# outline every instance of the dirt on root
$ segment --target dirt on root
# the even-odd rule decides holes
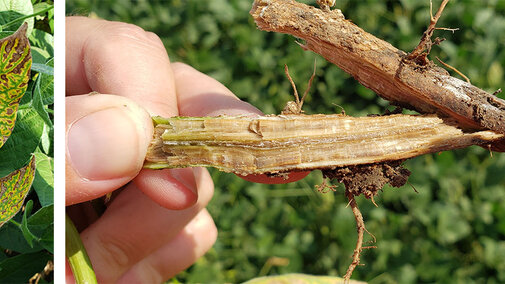
[[[390,161],[378,163],[362,165],[350,166],[328,170],[323,170],[322,173],[325,178],[334,179],[345,185],[346,191],[350,192],[353,196],[357,196],[363,194],[366,198],[371,199],[382,189],[385,184],[389,184],[394,187],[400,187],[404,185],[411,173],[408,169],[406,169],[401,165],[403,161]]]

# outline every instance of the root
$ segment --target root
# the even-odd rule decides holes
[[[346,195],[349,200],[349,204],[355,217],[358,236],[356,246],[352,257],[352,261],[348,268],[346,273],[344,277],[344,283],[349,283],[351,277],[353,272],[358,265],[360,265],[360,256],[363,249],[376,248],[375,246],[369,246],[363,247],[363,240],[364,232],[366,232],[373,238],[373,242],[377,241],[374,235],[373,235],[366,229],[362,215],[358,207],[352,192],[346,190]]]
[[[414,191],[414,192],[418,194],[419,193],[417,189],[412,185],[414,184],[411,184],[408,180],[407,183],[411,186]]]
[[[327,193],[331,191],[335,192],[338,185],[334,185],[328,184],[326,179],[323,179],[323,181],[321,185],[316,185],[315,187],[318,191],[319,192],[325,194],[323,193]]]
[[[294,93],[296,106],[301,108],[301,104],[304,104],[300,102],[300,101],[296,86],[294,82],[289,73],[289,70],[287,64],[285,64],[285,73],[289,81],[292,86]]]
[[[424,32],[420,42],[416,48],[412,52],[407,55],[407,59],[415,62],[419,65],[423,66],[427,65],[429,61],[427,57],[430,52],[433,45],[437,45],[444,40],[437,38],[433,41],[431,39],[434,31],[438,29],[454,31],[458,29],[436,28],[436,25],[443,11],[449,0],[443,0],[435,16],[433,16],[432,11],[432,1],[430,0],[430,23],[426,31]]]
[[[313,72],[309,80],[308,85],[304,93],[300,102],[299,108],[299,112],[302,112],[301,109],[304,101],[312,85],[314,77],[315,77],[316,73],[316,60],[314,60],[314,67]]]
[[[378,208],[378,206],[374,200],[373,194],[370,199],[371,199],[371,201],[375,206],[376,207]]]
[[[288,79],[292,86],[294,92],[295,100],[294,102],[288,102],[285,107],[281,113],[282,114],[299,114],[303,113],[302,109],[303,103],[311,87],[314,78],[316,74],[316,60],[314,60],[314,68],[313,73],[310,78],[308,84],[307,88],[303,94],[302,98],[300,100],[296,86],[289,73],[289,70],[287,65],[285,65],[285,73]]]
[[[452,70],[465,79],[467,83],[471,84],[470,79],[461,72],[454,67],[444,62],[440,59],[437,57],[435,58],[443,65],[447,68],[448,68]]]
[[[492,148],[491,144],[488,144],[487,147],[488,150],[490,155],[490,158],[493,158],[493,154],[492,150],[491,146]]]

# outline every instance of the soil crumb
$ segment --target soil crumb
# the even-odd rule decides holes
[[[322,171],[324,178],[335,179],[339,182],[344,184],[347,192],[348,190],[354,197],[362,194],[369,199],[373,198],[383,187],[387,183],[394,187],[400,187],[404,185],[411,173],[409,170],[402,167],[402,161],[389,161],[391,162],[386,162],[362,165],[351,166]]]

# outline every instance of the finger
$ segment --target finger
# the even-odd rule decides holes
[[[183,116],[209,116],[228,115],[232,116],[237,115],[262,115],[261,111],[250,104],[242,101],[235,96],[232,92],[223,85],[211,77],[200,72],[186,64],[180,63],[173,63],[172,66],[176,89],[180,115]]]
[[[192,169],[187,168],[183,169],[175,169],[155,170],[143,169],[140,173],[134,180],[134,181],[138,188],[144,192],[148,196],[162,206],[168,209],[179,210],[187,208],[193,205],[197,200],[198,196],[195,190],[196,186],[194,183],[196,174],[198,179],[200,174],[208,175],[205,169]]]
[[[121,277],[118,282],[123,283],[161,283],[187,268],[194,263],[197,259],[205,254],[213,245],[217,237],[217,230],[211,216],[204,208],[178,235],[167,244],[136,264]]]
[[[134,183],[130,183],[114,200],[101,218],[82,233],[81,237],[86,248],[100,283],[113,283],[130,268],[143,259],[172,240],[197,214],[209,201],[213,192],[212,182],[209,175],[202,175],[195,182],[198,193],[198,200],[196,204],[186,210],[169,210],[155,204],[152,200],[137,189]]]
[[[81,17],[69,17],[66,21],[67,26],[66,43],[66,78],[68,95],[82,94],[92,90],[103,93],[111,93],[130,98],[149,111],[153,115],[172,116],[178,114],[177,102],[172,71],[167,54],[159,38],[152,33],[146,32],[140,28],[129,24],[92,19]],[[170,180],[162,172],[152,173],[142,175],[151,177],[143,184],[150,184],[154,186],[141,186],[142,190],[160,204],[164,206],[183,208],[189,206],[195,202],[195,194],[182,187],[178,187],[179,182],[165,188],[172,188],[171,196],[163,193],[153,180],[164,180],[166,184]],[[173,196],[186,197],[186,200],[174,199]]]
[[[173,63],[172,66],[176,87],[180,115],[185,116],[209,116],[228,115],[232,116],[245,115],[257,116],[263,114],[258,109],[251,105],[238,99],[232,92],[219,82],[210,77],[183,63]],[[282,177],[271,177],[264,175],[258,175],[238,176],[249,181],[261,183],[273,184],[293,182],[302,179],[311,172],[292,172],[286,178]],[[198,81],[198,84],[193,83]]]
[[[132,101],[126,98],[112,95],[81,95],[66,98],[66,201],[69,205],[93,199],[120,187],[136,176],[142,167],[148,146],[152,137],[153,128],[151,119],[148,113]]]
[[[162,42],[155,34],[148,32],[134,25],[123,23],[92,19],[84,17],[67,17],[66,22],[66,87],[67,95],[76,95],[83,94],[93,91],[124,96],[133,100],[148,110],[152,115],[171,116],[177,115],[178,111],[172,72],[168,56]]]

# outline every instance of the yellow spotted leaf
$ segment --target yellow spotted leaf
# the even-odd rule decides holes
[[[0,147],[2,147],[11,134],[14,127],[19,102],[26,91],[30,75],[30,70],[32,61],[29,42],[26,36],[27,24],[25,23],[12,35],[0,40]]]
[[[27,166],[13,172],[7,176],[0,179],[0,227],[6,222],[16,215],[22,206],[25,198],[30,190],[35,174],[35,156],[32,156],[32,158]]]

